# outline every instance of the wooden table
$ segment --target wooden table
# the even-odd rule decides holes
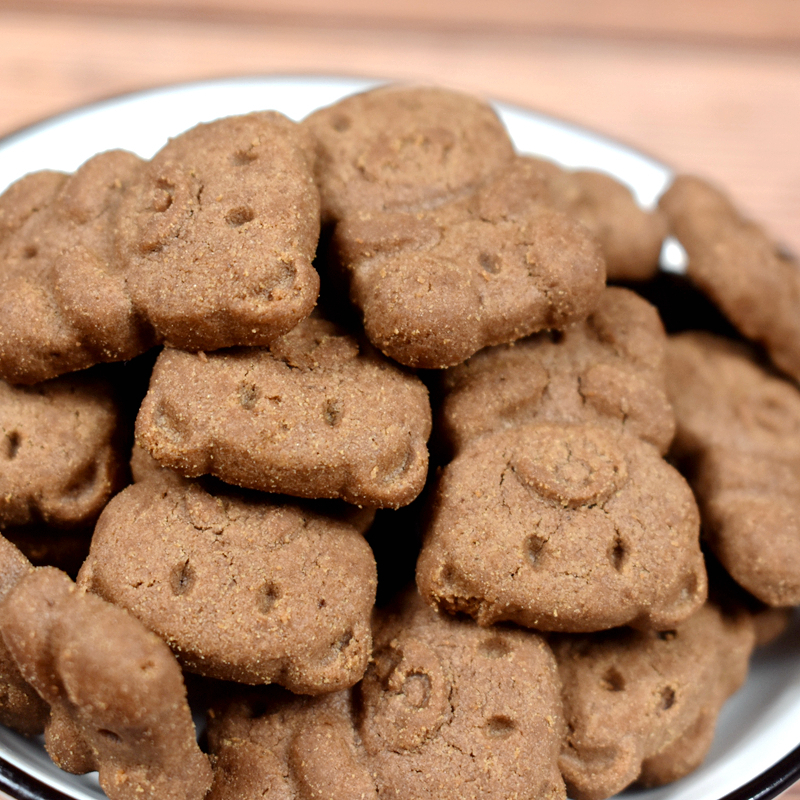
[[[321,0],[35,0],[0,0],[0,135],[70,107],[119,93],[180,81],[248,74],[284,73],[365,75],[432,82],[518,103],[577,122],[642,149],[679,170],[697,172],[727,187],[739,204],[789,247],[800,253],[800,5],[796,0],[475,0],[409,0],[391,5],[365,0],[338,0],[334,7]],[[783,795],[788,800],[800,800],[800,786]]]

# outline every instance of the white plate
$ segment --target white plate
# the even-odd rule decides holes
[[[255,77],[188,84],[119,97],[57,116],[0,140],[0,191],[27,172],[46,168],[73,171],[94,153],[111,148],[126,148],[143,157],[151,157],[169,138],[203,121],[259,109],[276,109],[297,120],[345,95],[377,85],[377,81],[299,76],[295,77]],[[756,654],[747,684],[724,708],[711,752],[702,768],[672,785],[653,790],[625,792],[627,800],[717,800],[733,792],[736,800],[766,799],[800,775],[800,753],[791,754],[800,744],[800,618],[796,617],[792,626],[778,641]],[[628,185],[642,204],[651,207],[672,179],[670,168],[634,150],[577,127],[534,112],[504,104],[496,106],[518,149],[550,158],[566,166],[592,168],[608,172]],[[18,786],[21,772],[45,784],[50,790],[33,787],[13,789],[26,797],[56,798],[60,793],[79,800],[104,797],[94,776],[71,776],[53,767],[39,741],[30,741],[0,727],[0,756],[10,768],[0,763],[0,785]],[[779,766],[764,777],[765,771],[783,760]]]

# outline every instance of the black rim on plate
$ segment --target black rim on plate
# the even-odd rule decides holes
[[[771,800],[800,780],[800,744],[766,770],[741,786],[716,800]],[[170,84],[98,100],[51,116],[13,131],[0,138],[0,145],[9,142],[56,120],[64,119],[124,98],[132,99],[171,88],[204,84],[224,83],[235,77],[245,80],[256,80],[270,78],[310,79],[310,76],[292,74],[270,75],[233,76],[209,81],[189,81],[183,84]],[[18,800],[74,800],[74,796],[41,781],[0,756],[0,790]],[[365,76],[351,76],[331,75],[325,77],[331,80],[370,80]],[[605,139],[602,135],[589,131],[594,136]],[[572,127],[579,128],[577,124],[567,123]],[[513,106],[520,110],[525,110],[518,106]]]

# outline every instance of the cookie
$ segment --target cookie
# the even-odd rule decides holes
[[[744,217],[721,191],[699,178],[680,174],[661,198],[660,205],[667,215],[671,229],[686,250],[688,257],[687,275],[694,284],[707,294],[742,335],[763,345],[776,365],[795,380],[800,380],[800,270],[797,263],[781,252],[760,226]]]
[[[623,281],[643,281],[653,278],[659,269],[659,259],[667,228],[666,221],[660,209],[646,209],[639,205],[629,188],[609,174],[591,170],[568,170],[543,159],[536,159],[537,164],[546,177],[548,199],[555,207],[582,222],[599,241],[605,261],[608,279]]]
[[[621,629],[599,634],[555,637],[551,639],[563,683],[564,709],[569,732],[558,761],[570,796],[576,800],[603,800],[635,782],[646,787],[672,782],[694,770],[702,762],[712,742],[717,716],[725,700],[743,684],[756,636],[748,614],[728,615],[709,603],[674,629],[660,633]]]
[[[565,797],[563,782],[555,761],[564,733],[558,679],[552,652],[540,636],[512,629],[482,630],[470,620],[458,620],[430,609],[414,590],[402,596],[394,608],[376,622],[375,654],[363,682],[356,689],[360,711],[359,732],[377,779],[378,796],[418,798],[538,798],[552,800]]]
[[[268,347],[195,355],[166,348],[159,358],[137,420],[136,439],[160,463],[190,477],[211,474],[227,482],[248,488],[312,498],[338,498],[367,507],[396,507],[412,502],[424,485],[428,463],[427,441],[431,425],[428,392],[419,379],[405,372],[328,321],[312,316]]]
[[[112,494],[120,488],[125,477],[125,453],[121,417],[111,385],[102,379],[82,375],[65,377],[29,387],[13,386],[0,380],[0,529],[41,522],[54,527],[68,527],[92,524]]]
[[[542,179],[537,169],[524,159],[517,159],[465,197],[431,209],[404,211],[367,211],[341,219],[335,227],[332,240],[333,256],[348,279],[350,298],[362,314],[366,335],[380,350],[401,363],[412,367],[439,368],[456,365],[483,347],[509,341],[543,329],[562,328],[587,316],[595,307],[605,283],[605,266],[597,243],[584,226],[539,200]]]
[[[316,144],[315,176],[320,190],[323,222],[338,220],[363,211],[401,211],[435,207],[469,192],[513,159],[514,151],[511,139],[494,111],[487,103],[465,94],[440,88],[390,85],[347,97],[308,116],[301,124],[312,136]]]
[[[127,261],[116,249],[115,238],[121,200],[143,168],[145,162],[129,152],[114,150],[92,157],[72,175],[45,171],[24,176],[0,197],[0,377],[13,383],[31,384],[102,362],[129,359],[154,344],[151,330],[131,303],[126,286]]]
[[[417,800],[430,797],[563,799],[566,791],[556,764],[563,734],[558,675],[554,659],[543,638],[520,631],[485,632],[471,622],[438,616],[413,593],[377,621],[376,655],[363,682],[351,690],[308,700],[269,693],[238,698],[215,710],[209,721],[209,745],[218,766],[210,800],[269,794],[289,799],[325,796],[335,784],[339,796],[361,800],[400,797]]]
[[[678,423],[674,452],[695,489],[701,511],[705,538],[718,559],[738,583],[762,601],[774,607],[800,604],[800,443],[800,392],[794,384],[768,373],[739,345],[705,333],[687,333],[671,338],[668,351],[669,390]]]
[[[626,432],[653,444],[662,454],[667,451],[674,435],[674,416],[665,391],[664,359],[667,339],[657,311],[644,300],[627,289],[609,287],[602,294],[596,311],[584,322],[571,325],[558,335],[543,333],[510,344],[485,349],[458,366],[443,371],[441,382],[442,400],[436,433],[455,452],[476,436],[538,421],[565,424],[598,424]]]
[[[319,196],[312,176],[310,144],[297,125],[276,112],[261,112],[200,125],[172,139],[149,163],[125,151],[110,151],[91,158],[72,175],[50,172],[35,173],[21,179],[0,196],[0,378],[15,383],[31,384],[102,362],[126,360],[161,342],[193,350],[264,344],[289,330],[314,308],[320,279],[312,265],[319,233]]]
[[[237,345],[264,345],[289,330],[312,311],[319,289],[319,277],[312,265],[319,233],[319,197],[311,172],[309,146],[298,126],[277,112],[260,112],[203,123],[170,140],[147,164],[135,186],[127,192],[120,211],[118,247],[130,265],[126,283],[132,301],[167,345],[190,350],[211,350]]]
[[[0,723],[26,736],[34,736],[42,733],[49,713],[49,707],[23,677],[11,654],[0,635]],[[4,537],[0,536],[0,615],[3,615],[3,603],[20,580],[32,570],[32,565],[18,549]]]
[[[484,626],[506,620],[541,630],[588,632],[622,625],[661,629],[672,627],[695,612],[706,599],[707,579],[699,541],[699,513],[687,482],[649,443],[604,426],[541,424],[521,426],[473,440],[444,468],[433,498],[416,575],[421,594],[430,604],[453,613],[464,611]]]
[[[168,643],[185,669],[210,677],[252,684],[276,682],[296,692],[316,694],[350,686],[362,677],[372,648],[370,617],[375,600],[376,582],[375,562],[371,550],[357,530],[343,520],[274,496],[236,494],[218,490],[210,491],[174,475],[171,479],[150,478],[125,489],[110,502],[98,521],[88,557],[81,570],[78,585],[127,610]]]
[[[0,627],[5,642],[22,674],[51,708],[45,732],[45,747],[57,766],[77,774],[98,770],[101,789],[113,800],[155,796],[169,800],[202,800],[211,784],[211,769],[207,758],[198,747],[180,668],[165,644],[128,613],[92,595],[81,593],[63,572],[47,567],[28,572],[5,599]]]

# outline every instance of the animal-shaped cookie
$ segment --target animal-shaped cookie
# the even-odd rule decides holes
[[[13,386],[0,379],[0,529],[41,523],[59,528],[91,525],[113,493],[119,490],[124,480],[127,456],[121,414],[111,383],[101,379],[82,375],[64,377],[28,387]]]
[[[312,498],[336,498],[371,507],[407,505],[420,493],[426,479],[431,415],[427,390],[422,382],[330,322],[313,315],[268,347],[197,355],[166,349],[160,356],[137,420],[137,440],[162,464],[193,478],[207,473],[242,487]]]
[[[101,787],[112,800],[155,797],[171,800],[202,800],[211,784],[211,769],[207,758],[199,749],[180,668],[166,645],[131,615],[93,595],[82,593],[65,574],[49,566],[28,572],[5,599],[0,627],[4,641],[22,674],[51,708],[45,731],[45,746],[53,761],[64,770],[78,774],[98,770]]]
[[[234,494],[219,487],[207,489],[165,471],[166,475],[152,477],[127,488],[111,501],[98,521],[90,553],[79,574],[78,585],[131,612],[171,646],[183,667],[210,677],[253,684],[276,682],[296,692],[315,694],[349,687],[363,676],[371,651],[370,617],[375,600],[376,570],[372,552],[360,533],[343,519],[275,496]]]
[[[538,421],[568,424],[597,424],[624,431],[653,444],[662,454],[666,452],[674,434],[674,418],[665,389],[664,361],[667,339],[657,312],[650,304],[629,290],[609,286],[602,294],[597,308],[586,321],[570,326],[557,336],[542,333],[510,344],[485,349],[462,364],[443,372],[441,383],[442,400],[436,432],[455,452],[478,435]]]
[[[672,630],[659,633],[620,629],[599,634],[558,636],[551,639],[563,683],[565,715],[569,731],[559,761],[570,796],[579,800],[602,800],[623,790],[634,781],[647,787],[671,782],[691,772],[702,762],[711,745],[719,711],[727,698],[743,684],[756,637],[752,621],[746,612],[728,614],[715,605],[708,604]]]
[[[335,223],[331,250],[338,269],[346,276],[352,301],[361,312],[367,336],[382,352],[411,367],[439,368],[459,363],[482,347],[512,340],[545,328],[561,328],[591,312],[605,281],[605,266],[597,243],[584,226],[541,201],[543,177],[534,163],[511,157],[509,143],[488,105],[463,101],[455,112],[453,96],[440,91],[394,87],[380,89],[317,112],[304,123],[318,138],[318,177],[324,205]],[[350,185],[342,178],[355,172],[357,176]],[[343,117],[350,121],[343,130],[336,130]]]
[[[680,174],[659,201],[672,230],[688,254],[687,277],[709,297],[742,335],[763,345],[776,365],[796,380],[800,380],[800,269],[795,261],[780,251],[760,226],[744,217],[724,193],[701,178]]]
[[[678,423],[673,453],[690,479],[700,504],[705,538],[721,563],[739,584],[771,607],[800,604],[800,390],[792,383],[762,369],[743,346],[705,333],[687,333],[671,338],[668,351],[669,390]]]
[[[692,492],[683,477],[661,457],[653,446],[629,434],[603,426],[541,423],[524,425],[477,438],[466,445],[444,469],[432,500],[422,551],[417,564],[417,584],[428,603],[451,612],[465,612],[485,625],[507,620],[541,630],[580,632],[629,625],[641,628],[667,629],[693,614],[706,599],[707,579],[699,541],[699,514]]]

